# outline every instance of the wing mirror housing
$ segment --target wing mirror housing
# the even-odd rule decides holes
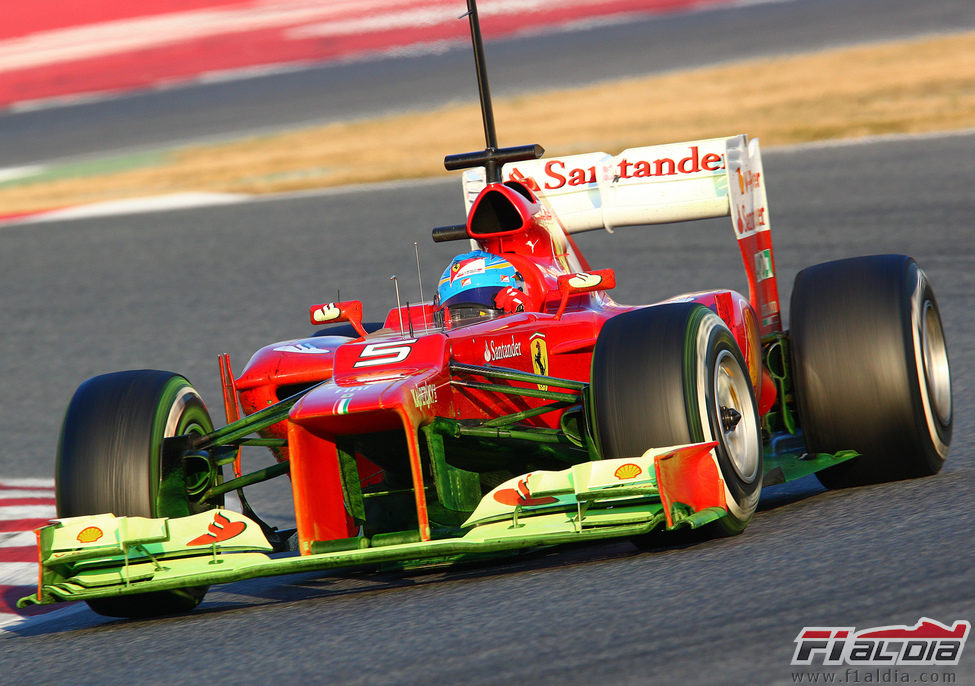
[[[592,292],[610,290],[616,286],[615,273],[613,269],[603,269],[558,276],[558,289],[561,295],[561,300],[555,318],[560,320],[565,310],[569,298],[574,295]]]
[[[357,300],[352,300],[314,305],[310,308],[310,322],[316,325],[346,322],[350,323],[361,337],[365,337],[367,333],[362,324],[362,302]]]

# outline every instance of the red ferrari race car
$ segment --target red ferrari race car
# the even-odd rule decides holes
[[[310,320],[325,327],[308,338],[275,343],[258,351],[237,377],[221,358],[227,426],[215,430],[203,400],[185,378],[171,372],[140,370],[98,376],[80,386],[66,411],[57,460],[58,521],[39,530],[40,587],[20,605],[81,599],[106,616],[141,616],[187,610],[199,603],[208,585],[245,578],[358,565],[440,563],[514,550],[625,536],[641,544],[692,528],[718,537],[743,532],[756,509],[762,486],[814,474],[829,488],[932,475],[944,464],[952,432],[952,404],[946,344],[935,296],[925,274],[909,256],[858,257],[809,267],[797,275],[791,295],[791,329],[783,330],[759,141],[733,137],[543,159],[539,146],[497,147],[474,5],[470,16],[485,122],[486,150],[446,157],[447,169],[463,169],[468,210],[466,224],[433,229],[434,241],[458,240],[464,247],[440,278],[433,301],[397,307],[380,323],[363,323],[361,302],[349,300],[311,306]],[[571,237],[576,232],[692,220],[729,215],[749,284],[747,297],[729,289],[685,294],[651,305],[621,305],[610,299],[614,271],[591,268]],[[261,521],[243,494],[248,485],[287,474],[291,481],[297,531],[277,531]],[[241,474],[241,447],[264,446],[275,456],[272,466]],[[222,507],[231,490],[239,492],[242,513]]]

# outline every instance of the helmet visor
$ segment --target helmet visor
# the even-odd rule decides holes
[[[495,297],[500,289],[496,286],[484,286],[486,287],[469,288],[444,301],[442,305],[447,308],[450,314],[451,325],[455,327],[492,319],[504,312],[495,306]]]

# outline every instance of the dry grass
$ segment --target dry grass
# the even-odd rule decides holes
[[[975,32],[835,50],[782,58],[757,60],[607,83],[568,91],[554,91],[496,101],[495,106],[501,144],[542,143],[550,155],[600,150],[612,153],[626,147],[747,132],[769,146],[817,140],[969,128],[975,121]],[[435,111],[317,127],[227,143],[174,150],[153,165],[125,171],[87,175],[72,179],[26,181],[0,188],[0,214],[111,199],[190,191],[266,193],[390,179],[443,175],[442,154],[479,149],[484,144],[476,104],[445,107]]]

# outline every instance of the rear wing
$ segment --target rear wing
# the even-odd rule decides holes
[[[762,335],[781,330],[781,323],[766,191],[758,139],[749,140],[744,134],[728,138],[718,138],[628,149],[615,156],[598,152],[504,164],[502,178],[527,184],[569,234],[592,230],[647,225],[729,216],[740,248],[749,285],[749,299],[760,319]],[[484,168],[472,168],[463,173],[463,187],[467,212],[485,184]]]

